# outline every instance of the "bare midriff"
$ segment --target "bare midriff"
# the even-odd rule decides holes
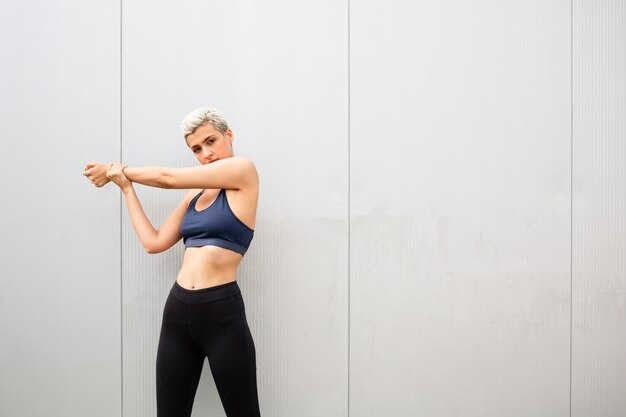
[[[236,280],[238,266],[243,258],[241,254],[227,249],[215,246],[208,245],[200,247],[189,247],[185,249],[182,266],[176,279],[179,285],[186,289],[197,290],[211,287],[231,282]]]

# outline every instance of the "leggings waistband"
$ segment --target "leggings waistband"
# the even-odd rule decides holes
[[[240,289],[236,281],[231,282],[211,287],[194,290],[187,289],[179,285],[176,280],[169,293],[184,303],[193,304],[202,303],[214,301],[231,296],[236,295],[240,293]]]

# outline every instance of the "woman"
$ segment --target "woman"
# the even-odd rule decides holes
[[[111,180],[123,191],[133,227],[147,252],[153,254],[167,250],[183,238],[185,246],[183,264],[165,303],[156,361],[157,417],[175,417],[190,416],[205,357],[207,357],[226,415],[248,417],[260,416],[257,393],[255,347],[246,319],[244,303],[236,280],[237,268],[250,244],[255,228],[259,181],[255,166],[248,158],[234,157],[232,143],[235,137],[223,116],[215,108],[203,107],[188,114],[181,123],[181,130],[188,146],[202,166],[186,168],[150,167],[132,168],[119,163],[103,164],[90,162],[83,173],[97,187],[101,187]],[[191,189],[159,229],[155,229],[146,216],[133,188],[132,182],[167,189]]]

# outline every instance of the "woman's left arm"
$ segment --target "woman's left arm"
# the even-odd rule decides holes
[[[258,175],[254,163],[248,158],[234,156],[217,160],[211,163],[205,164],[199,166],[178,168],[164,168],[164,188],[177,189],[240,189],[245,188],[254,183],[258,183]]]
[[[161,188],[167,188],[165,172],[169,168],[165,167],[152,166],[154,167],[127,167],[123,169],[123,172],[130,181],[141,184]],[[83,173],[83,175],[88,177],[95,185],[100,187],[106,184],[109,180],[106,176],[108,168],[112,163],[100,163],[90,162]]]
[[[123,169],[123,172],[130,181],[148,186],[163,188],[167,188],[166,177],[165,173],[168,168],[166,167],[153,166],[151,167],[127,167]]]
[[[123,173],[131,182],[166,189],[217,189],[221,188],[228,189],[241,189],[253,183],[258,183],[258,176],[255,165],[248,157],[228,157],[211,163],[193,167],[176,168],[155,166],[149,167],[123,167]],[[89,163],[88,167],[93,166],[84,172],[96,185],[106,180],[106,168],[103,174],[99,174],[102,169],[101,165],[108,166],[112,164],[99,164]]]

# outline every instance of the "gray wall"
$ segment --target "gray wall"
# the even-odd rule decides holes
[[[212,105],[224,111],[235,134],[235,153],[255,160],[262,181],[255,238],[238,274],[256,347],[260,404],[263,416],[621,416],[626,414],[626,263],[622,248],[626,245],[626,81],[626,3],[619,1],[541,2],[384,1],[248,2],[54,2],[9,0],[0,4],[1,165],[3,198],[0,243],[0,416],[156,416],[154,367],[163,305],[182,261],[182,241],[164,254],[147,255],[136,237],[117,186],[96,189],[80,174],[88,161],[121,161],[131,166],[191,166],[197,164],[177,130],[183,115],[200,105]],[[157,228],[185,195],[185,191],[135,186],[148,217]],[[194,404],[194,416],[224,416],[207,363]]]

